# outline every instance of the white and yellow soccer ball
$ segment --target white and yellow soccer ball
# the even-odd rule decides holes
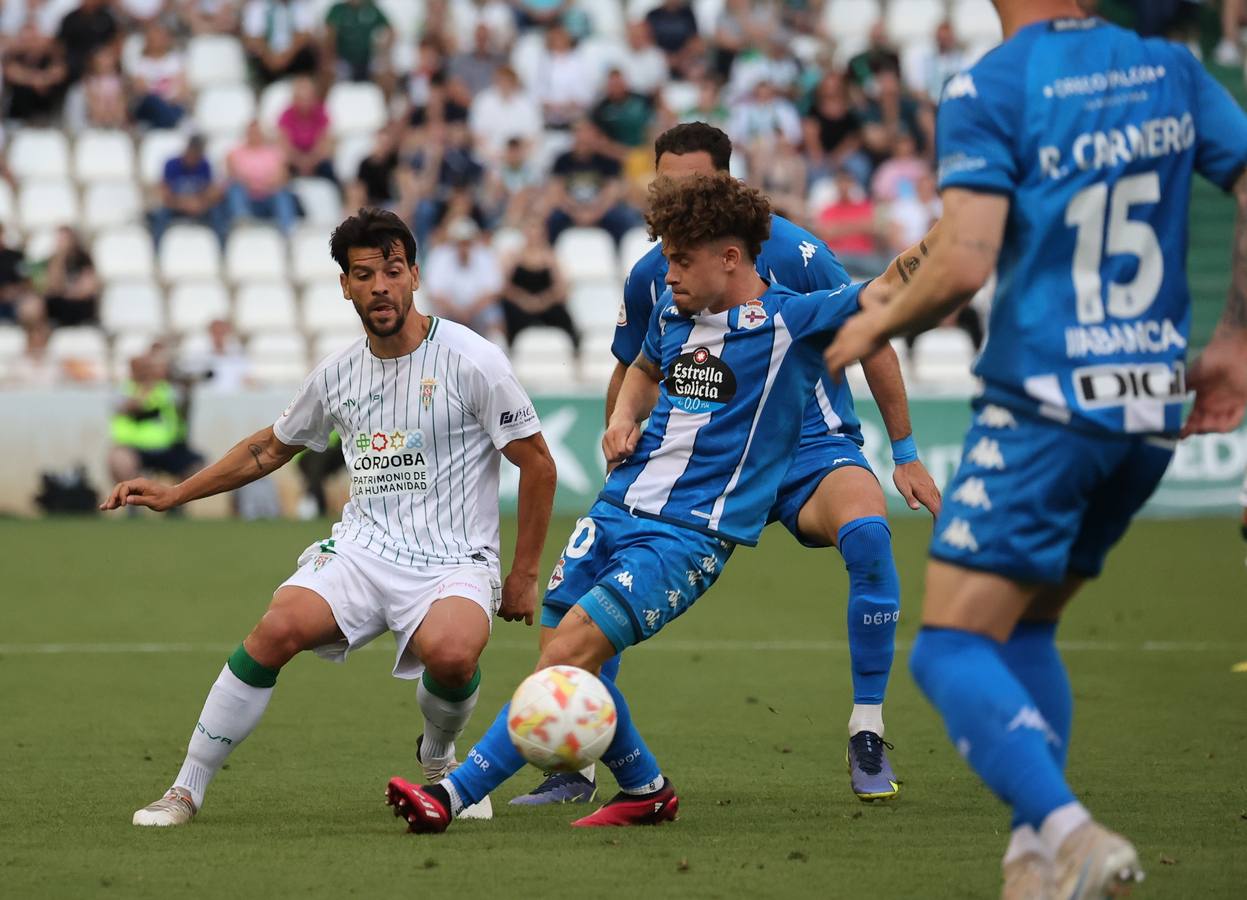
[[[616,708],[609,691],[599,679],[588,671],[570,666],[553,666],[535,672],[523,681],[512,697],[508,719],[508,733],[515,747],[528,762],[544,771],[576,771],[599,759],[613,739],[616,728]]]

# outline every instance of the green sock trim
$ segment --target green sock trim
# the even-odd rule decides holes
[[[227,664],[232,673],[244,683],[257,688],[269,688],[274,687],[280,670],[267,667],[262,665],[252,658],[241,643],[228,659]]]
[[[425,687],[430,693],[439,698],[451,702],[461,702],[469,698],[478,690],[481,679],[481,672],[478,666],[470,680],[466,685],[456,688],[446,686],[437,681],[426,668],[422,676],[422,680]]]

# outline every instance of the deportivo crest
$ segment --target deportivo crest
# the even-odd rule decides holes
[[[427,410],[431,407],[437,385],[437,378],[422,378],[420,384],[420,402],[422,407]]]
[[[746,302],[739,315],[738,323],[741,328],[751,330],[764,324],[769,317],[761,301],[754,299]]]
[[[564,581],[564,577],[565,557],[560,557],[555,566],[548,583],[547,590],[550,591],[557,589]]]
[[[618,311],[616,324],[620,327],[627,325],[627,308],[626,301],[621,301]]]

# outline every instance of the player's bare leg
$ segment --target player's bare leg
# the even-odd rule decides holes
[[[462,596],[448,596],[435,601],[411,640],[409,648],[426,666],[416,693],[426,726],[417,743],[417,755],[428,782],[439,782],[459,765],[455,755],[455,740],[466,727],[479,697],[480,673],[478,663],[490,633],[488,618],[479,604]],[[492,819],[492,804],[487,797],[460,813],[461,818]]]
[[[880,484],[869,470],[853,465],[845,465],[828,473],[799,512],[797,525],[805,542],[839,549],[849,573],[850,589],[847,617],[855,701],[848,724],[849,738],[846,756],[853,792],[865,802],[893,799],[900,790],[885,749],[891,746],[884,741],[883,701],[894,653],[895,633],[899,616],[899,582],[892,557],[891,537],[886,518],[886,503]]]
[[[205,790],[232,751],[253,731],[267,707],[279,670],[300,651],[335,642],[343,637],[326,601],[311,590],[287,585],[276,592],[268,610],[224,666],[212,687],[189,742],[187,755],[173,785],[163,798],[135,812],[132,821],[134,825],[165,826],[187,824],[202,806]]]

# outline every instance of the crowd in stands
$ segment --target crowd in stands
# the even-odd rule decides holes
[[[233,347],[232,384],[295,380],[316,356],[358,332],[347,306],[328,311],[336,283],[326,247],[328,230],[344,212],[368,204],[392,207],[412,225],[421,246],[424,307],[517,349],[530,329],[529,370],[538,376],[556,344],[590,381],[611,366],[608,348],[623,273],[645,248],[642,215],[655,135],[678,122],[704,120],[725,129],[734,141],[733,171],[769,193],[778,211],[821,236],[855,274],[869,274],[924,233],[940,212],[933,162],[935,107],[945,81],[999,40],[999,23],[986,0],[76,0],[5,0],[0,20],[0,100],[7,144],[0,138],[0,379],[30,384],[127,377],[132,357],[150,354],[153,341],[186,359]],[[1238,0],[1228,0],[1219,62],[1239,60]],[[1141,6],[1170,9],[1162,28],[1182,23],[1183,0]]]

